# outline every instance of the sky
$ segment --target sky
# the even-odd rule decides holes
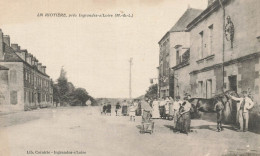
[[[190,8],[205,9],[207,5],[207,0],[102,0],[65,0],[61,1],[57,0],[0,0],[0,27],[5,35],[10,35],[11,39],[11,43],[18,43],[22,49],[27,49],[29,53],[33,54],[42,64],[47,66],[46,72],[55,82],[59,76],[62,65],[67,73],[68,80],[73,83],[76,87],[81,87],[86,89],[90,95],[96,98],[100,97],[115,98],[125,98],[129,97],[129,59],[133,57],[132,74],[132,97],[137,97],[144,94],[150,85],[150,78],[157,78],[158,73],[157,69],[159,62],[159,49],[158,42],[165,34],[177,21],[190,5]],[[129,14],[134,17],[89,17],[85,18],[79,17],[37,17],[38,13],[62,13],[79,15],[80,14]]]

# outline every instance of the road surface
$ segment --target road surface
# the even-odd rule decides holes
[[[145,156],[164,156],[181,155],[206,156],[229,155],[249,154],[256,155],[260,154],[260,135],[249,132],[237,132],[233,130],[231,126],[227,126],[223,132],[216,132],[216,127],[215,123],[202,120],[192,120],[191,126],[193,131],[188,136],[184,134],[177,134],[172,131],[172,121],[160,119],[155,119],[155,128],[153,134],[140,134],[139,132],[141,117],[137,117],[135,122],[130,122],[129,117],[123,116],[115,116],[114,111],[111,116],[100,115],[99,107],[70,107],[66,108],[56,108],[44,109],[0,115],[0,156],[26,156],[30,155],[37,156],[49,155],[70,156]]]

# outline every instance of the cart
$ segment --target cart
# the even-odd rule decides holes
[[[140,132],[141,134],[148,133],[152,134],[154,130],[154,122],[152,121],[148,121],[150,122],[142,122]]]

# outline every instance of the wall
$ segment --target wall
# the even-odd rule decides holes
[[[0,106],[1,108],[4,104],[5,105],[9,104],[9,98],[10,100],[9,93],[9,87],[8,74],[8,70],[0,70]]]
[[[260,104],[259,83],[260,85],[259,76],[259,71],[260,67],[259,64],[260,46],[258,38],[259,36],[259,27],[260,20],[259,16],[260,12],[259,10],[260,0],[254,0],[246,1],[244,0],[230,0],[226,6],[225,4],[226,16],[230,16],[234,26],[234,36],[233,49],[231,46],[231,42],[224,39],[224,62],[225,60],[224,72],[222,72],[223,54],[223,9],[218,9],[205,19],[197,24],[191,31],[191,71],[190,78],[192,96],[198,96],[198,81],[204,80],[210,78],[215,78],[214,92],[217,94],[222,92],[222,83],[225,90],[231,90],[228,77],[232,75],[237,76],[237,90],[239,94],[241,91],[250,89],[254,98],[255,106],[250,112],[250,119],[249,128],[252,130],[256,130],[260,131],[260,109],[259,102]],[[209,35],[209,26],[213,24],[213,34],[212,55],[208,55]],[[200,59],[199,52],[201,47],[200,36],[200,31],[203,31],[203,40],[204,42],[203,47],[204,55]],[[206,96],[204,92],[202,96]],[[223,75],[224,77],[224,85],[223,82]]]
[[[225,39],[225,61],[231,60],[237,58],[260,51],[260,46],[259,42],[257,38],[260,34],[260,29],[259,31],[260,23],[260,15],[259,17],[260,12],[259,8],[260,4],[260,0],[251,0],[247,1],[243,0],[231,0],[229,4],[225,8],[226,12],[226,16],[230,16],[232,21],[234,25],[234,41],[233,48],[231,48],[231,43]]]
[[[23,71],[23,63],[21,62],[1,62],[1,66],[2,65],[8,68],[9,68],[8,74],[9,88],[9,102],[7,105],[10,109],[15,110],[23,110],[24,108],[24,94]],[[13,92],[13,96],[11,95]],[[17,94],[17,95],[14,94],[18,93]],[[17,104],[16,102],[17,100]]]
[[[170,35],[170,59],[171,61],[170,66],[171,68],[177,65],[176,62],[176,50],[175,46],[178,45],[182,45],[183,48],[189,48],[190,46],[189,40],[190,38],[189,32],[171,32]],[[181,53],[180,55],[182,55]]]

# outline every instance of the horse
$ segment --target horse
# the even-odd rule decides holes
[[[235,91],[229,90],[227,91],[226,91],[221,94],[217,95],[212,98],[207,99],[205,98],[192,98],[188,101],[192,104],[192,109],[193,107],[195,114],[198,111],[208,113],[216,113],[215,106],[218,102],[221,102],[224,106],[226,109],[226,104],[229,104],[229,108],[231,108],[229,100],[230,100],[229,96],[227,95],[231,95],[234,96],[239,97],[239,96]]]

